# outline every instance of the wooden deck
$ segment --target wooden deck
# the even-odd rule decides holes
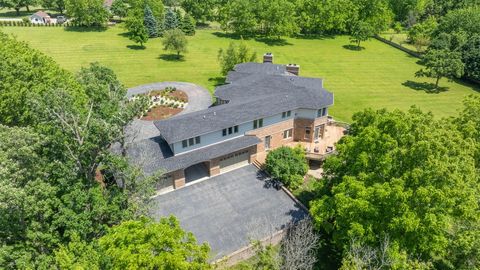
[[[287,146],[294,146],[301,145],[305,149],[306,153],[306,158],[310,160],[316,160],[321,161],[330,155],[334,154],[336,150],[335,145],[340,139],[344,136],[346,128],[341,126],[333,125],[327,125],[325,129],[325,133],[323,138],[315,141],[311,143],[305,142],[293,142]]]

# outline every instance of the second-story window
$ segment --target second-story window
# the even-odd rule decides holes
[[[201,139],[200,136],[198,136],[196,137],[187,139],[182,141],[182,148],[186,148],[194,145],[199,144],[201,143]]]
[[[254,120],[253,123],[253,129],[255,129],[263,127],[263,119],[256,119],[258,120]]]
[[[232,127],[226,128],[222,130],[222,136],[225,136],[230,135],[234,133],[238,133],[239,132],[239,128],[238,126],[234,126]]]
[[[282,118],[286,118],[291,116],[291,111],[287,111],[282,113]]]
[[[327,112],[327,108],[321,108],[323,109],[319,109],[317,112],[317,117],[322,117],[326,116]]]

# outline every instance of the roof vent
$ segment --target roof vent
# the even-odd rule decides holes
[[[213,115],[216,116],[216,112],[213,112]]]
[[[206,115],[203,115],[203,119],[206,119]]]
[[[263,59],[263,63],[273,63],[273,61],[274,55],[272,53],[268,52],[264,54]]]

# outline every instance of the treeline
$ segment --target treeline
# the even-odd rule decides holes
[[[156,223],[144,217],[148,214],[149,200],[154,193],[157,176],[145,177],[140,170],[130,166],[123,154],[128,141],[124,131],[127,125],[148,107],[148,99],[141,99],[131,102],[126,97],[126,89],[111,70],[95,63],[83,68],[75,75],[62,69],[50,58],[20,42],[0,32],[0,120],[0,269],[164,269],[165,265],[173,269],[207,269],[208,245],[197,246],[194,236],[184,232],[174,218],[164,219]],[[113,145],[117,145],[118,155],[111,151]]]

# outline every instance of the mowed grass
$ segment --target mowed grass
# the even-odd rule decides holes
[[[335,104],[330,113],[339,120],[350,121],[353,113],[369,107],[406,110],[414,104],[426,111],[431,111],[438,117],[445,117],[457,114],[462,105],[462,101],[467,95],[480,93],[478,87],[462,82],[449,82],[443,78],[440,84],[449,90],[438,93],[429,93],[423,89],[421,83],[434,81],[426,78],[415,78],[414,73],[421,68],[416,59],[401,51],[375,40],[371,40],[362,44],[365,49],[357,51],[343,47],[350,43],[347,36],[339,36],[334,38],[314,39],[303,39],[289,38],[285,42],[278,44],[253,39],[245,41],[258,53],[259,62],[264,52],[274,52],[275,62],[284,64],[293,63],[301,65],[301,76],[320,77],[325,80],[324,86],[335,94]],[[0,30],[12,34],[55,59],[65,69],[75,72],[92,62],[98,62],[112,68],[124,84],[129,87],[149,83],[163,81],[183,81],[195,83],[204,86],[213,92],[215,86],[221,79],[217,57],[218,49],[227,47],[234,39],[213,30],[198,30],[195,37],[189,37],[188,52],[180,62],[174,59],[162,48],[161,39],[153,39],[148,42],[145,49],[138,49],[124,34],[125,30],[118,25],[105,31],[93,31],[87,32],[67,31],[60,27],[4,27]]]

